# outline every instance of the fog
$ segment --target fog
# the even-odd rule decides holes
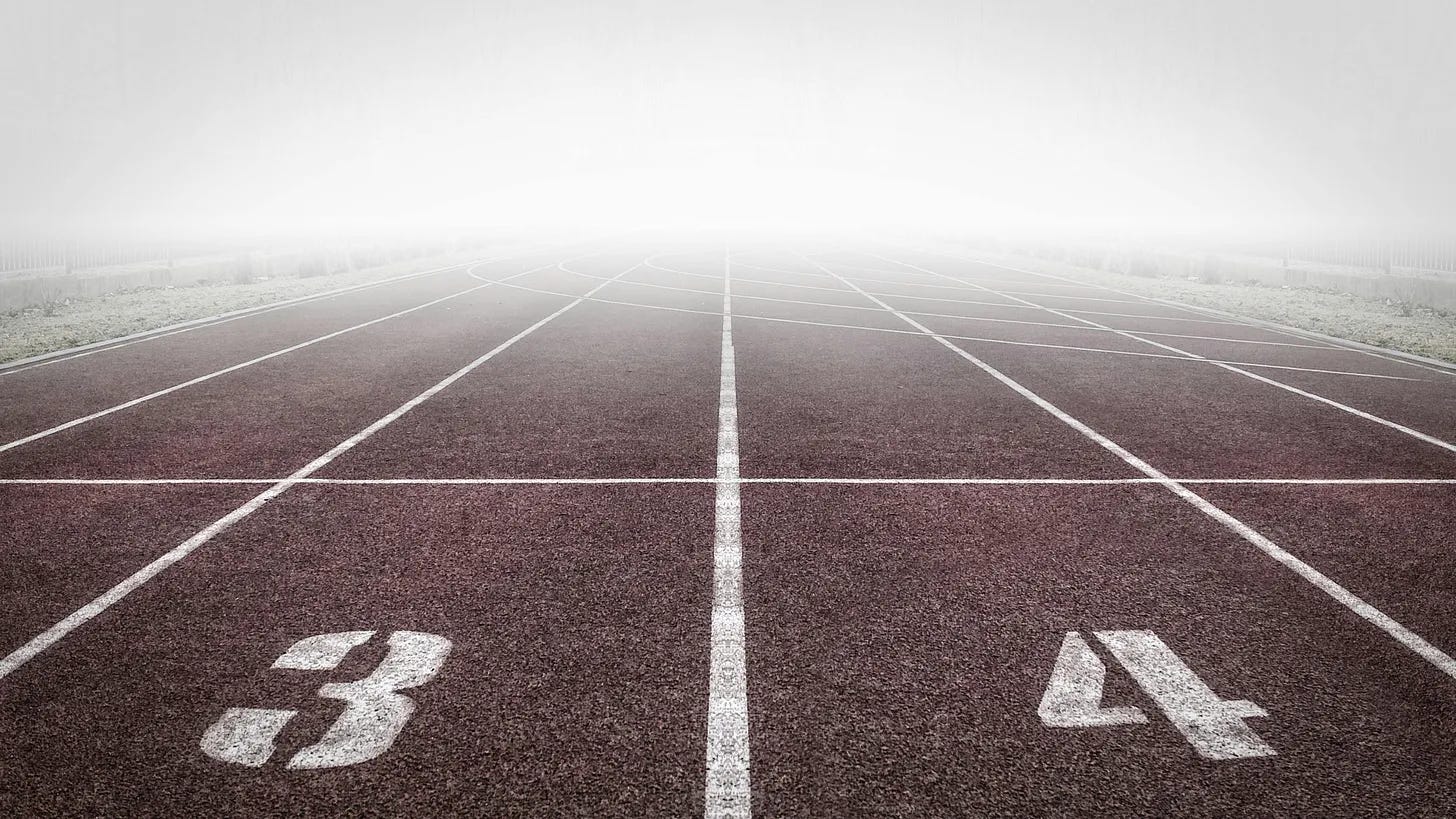
[[[894,0],[678,0],[465,2],[461,0],[34,0],[0,0],[0,188],[0,234],[229,235],[470,229],[487,225],[861,227],[1243,235],[1439,232],[1456,222],[1456,4],[1446,0]]]

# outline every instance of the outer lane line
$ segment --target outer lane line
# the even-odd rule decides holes
[[[715,477],[525,478],[307,478],[296,479],[297,484],[353,486],[494,486],[709,484],[716,484],[721,480]],[[834,477],[807,477],[738,477],[738,484],[957,485],[1017,486],[1059,485],[1078,486],[1124,485],[1159,483],[1155,478],[1055,478],[933,477],[920,478]],[[0,485],[43,486],[268,485],[288,480],[284,478],[0,478]],[[1456,485],[1456,478],[1192,478],[1172,478],[1180,484],[1239,485],[1378,486],[1383,485]]]
[[[494,284],[556,267],[554,262],[498,280],[482,280],[488,283],[475,286],[402,310],[313,338],[188,380],[121,403],[0,445],[1,453],[89,422],[271,359],[386,321],[403,316],[488,287]],[[467,269],[467,274],[476,278],[473,271],[478,264]]]
[[[948,334],[941,334],[944,338],[1005,345],[1068,350],[1070,351],[1161,359],[1182,362],[1196,361],[1185,356],[1051,344]],[[814,321],[738,313],[737,318],[839,329],[844,329],[914,336],[925,335],[916,331]],[[1422,380],[1408,377],[1348,371],[1320,370],[1291,366],[1246,362],[1233,362],[1241,365],[1375,379],[1416,381]],[[594,302],[639,308],[706,315],[722,315],[713,311],[599,298],[591,298]],[[569,294],[506,283],[501,279],[502,286],[534,293],[567,297],[575,297]],[[1225,363],[1202,358],[1202,363]],[[563,266],[558,266],[567,272],[574,272]],[[618,282],[622,284],[641,284],[632,282]],[[477,276],[483,281],[491,281]]]
[[[1140,336],[1133,332],[1116,329],[1014,296],[1009,297],[1059,316],[1111,331],[1121,336],[1185,356],[1191,360],[1201,361],[1260,382],[1318,402],[1355,416],[1384,426],[1451,452],[1456,452],[1456,445],[1412,428],[1328,398],[1241,368],[1249,366],[1273,367],[1269,365],[1245,363],[1234,363],[1212,359],[1169,345]],[[885,260],[956,280],[952,277],[910,264],[871,254],[866,254]],[[981,288],[993,293],[1001,294],[989,288]],[[1285,366],[1278,369],[1297,369]]]
[[[732,303],[730,262],[725,251],[722,299],[722,327],[718,440],[717,444],[710,657],[706,735],[704,819],[747,819],[752,815],[748,724],[746,653],[742,585],[741,515],[735,359],[732,335]]]
[[[576,299],[521,331],[450,375],[243,504],[146,565],[90,602],[35,637],[0,660],[0,680],[14,672],[34,657],[107,610],[163,571],[182,560],[239,521],[247,517],[393,422],[543,326],[582,302],[583,298]],[[626,275],[635,266],[617,275]]]
[[[860,292],[909,324],[934,337],[937,342],[1099,445],[1246,541],[1421,657],[1452,679],[1456,681],[1456,660],[1434,645],[1244,523],[1039,395],[967,351],[856,287]]]

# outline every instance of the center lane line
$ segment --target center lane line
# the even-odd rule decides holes
[[[12,652],[0,660],[0,679],[5,678],[45,650],[107,610],[166,569],[184,559],[214,538],[306,479],[401,417],[532,333],[583,302],[595,292],[609,285],[610,281],[601,284],[503,342],[392,411],[184,541]],[[637,269],[640,264],[621,271],[612,281]]]
[[[1456,681],[1456,660],[1422,637],[1351,592],[1332,579],[1190,489],[995,368],[824,266],[816,264],[820,269],[839,278],[843,282],[903,321],[935,339],[940,344],[1013,390],[1181,498],[1314,586],[1430,663],[1449,677]]]
[[[706,744],[705,819],[747,819],[751,814],[746,660],[742,584],[741,514],[735,359],[732,335],[731,278],[726,251],[724,261],[719,417],[716,480],[713,597],[711,620],[711,646]]]

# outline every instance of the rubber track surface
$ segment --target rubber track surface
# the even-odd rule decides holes
[[[1021,271],[894,246],[733,246],[647,240],[524,256],[421,276],[0,376],[0,446],[44,433],[0,452],[0,657],[0,811],[8,815],[366,815],[701,816],[713,804],[726,816],[1436,816],[1456,813],[1456,676],[1438,658],[1456,650],[1456,450],[1456,374]],[[1240,719],[1271,752],[1226,760],[1203,756],[1131,668],[1094,634],[1150,631],[1220,701],[1248,700],[1263,714]],[[336,684],[371,678],[394,661],[388,645],[413,633],[449,643],[436,669],[400,690],[413,704],[376,754],[324,769],[291,765],[350,711]],[[1049,724],[1039,709],[1067,634],[1079,634],[1105,669],[1100,707],[1137,708],[1145,722],[1073,729]],[[233,708],[291,714],[260,758],[228,757],[207,739]],[[742,735],[709,738],[709,685],[732,678],[726,645],[741,646],[748,694]],[[312,669],[280,660],[300,639],[369,631],[354,649]],[[1169,489],[1169,478],[1249,527],[1252,539]],[[723,500],[726,457],[737,458],[741,520]],[[726,798],[704,776],[713,764],[742,767]],[[731,292],[731,379],[723,378],[725,269]],[[743,636],[736,644],[721,605],[741,592]],[[340,330],[340,334],[170,391],[172,387]],[[376,702],[364,734],[383,737],[392,712]],[[741,586],[724,548],[741,529]],[[1435,653],[1414,651],[1391,628],[1407,629]],[[1232,362],[1276,385],[1197,359]]]

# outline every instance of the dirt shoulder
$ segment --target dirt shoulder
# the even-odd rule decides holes
[[[1170,300],[1291,326],[1332,336],[1456,363],[1456,315],[1419,306],[1315,289],[1267,286],[1255,283],[1209,283],[1181,278],[1136,276],[1076,266],[1029,256],[963,253],[1025,270],[1049,273],[1144,296]]]
[[[480,251],[426,257],[349,272],[301,278],[285,277],[258,280],[246,283],[209,283],[186,286],[126,290],[94,298],[78,299],[22,309],[0,315],[0,363],[224,313],[465,262],[490,254]]]

